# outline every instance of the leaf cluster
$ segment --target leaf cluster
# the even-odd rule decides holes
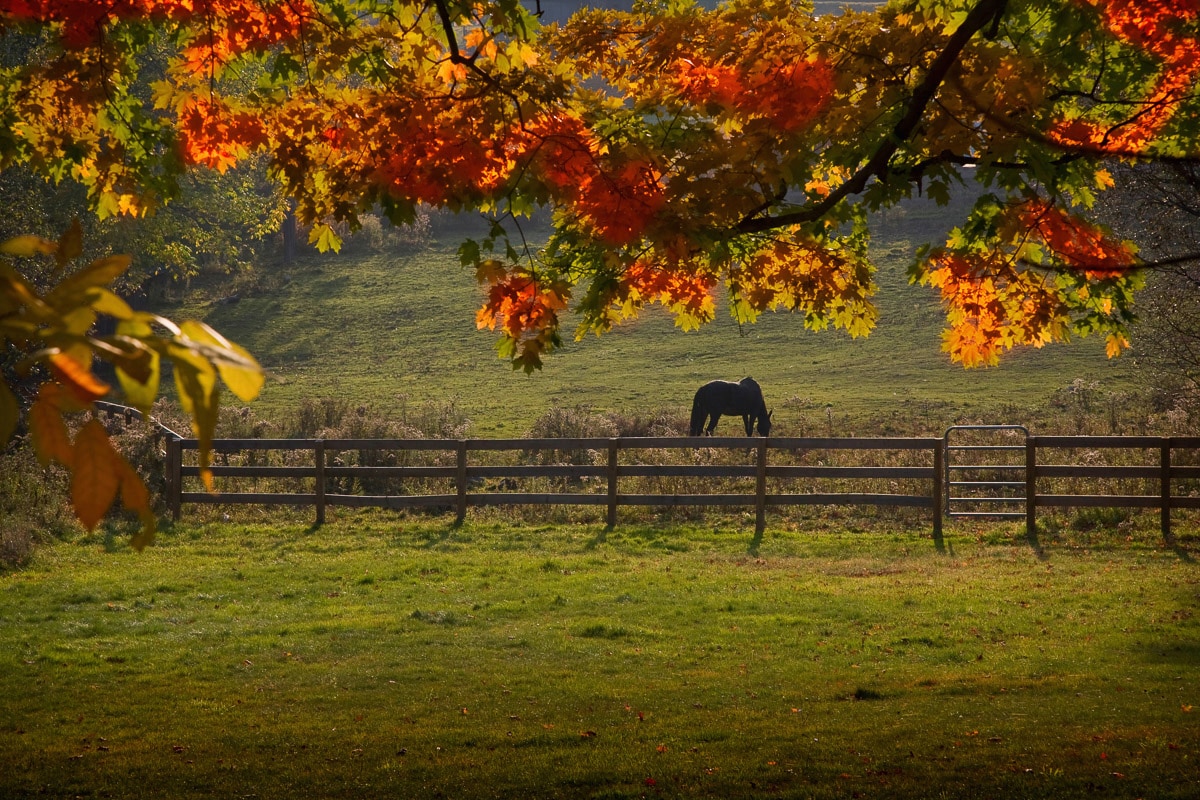
[[[835,326],[864,335],[875,321],[868,253],[871,214],[923,193],[944,204],[959,184],[977,183],[986,198],[943,246],[918,253],[912,277],[944,291],[949,356],[967,365],[993,364],[1005,349],[1100,332],[1118,353],[1127,339],[1138,256],[1088,219],[1097,195],[1112,184],[1106,164],[1113,159],[1178,159],[1196,156],[1200,13],[1195,4],[1137,4],[1116,0],[910,0],[863,12],[817,16],[803,0],[729,0],[710,9],[688,0],[638,4],[631,12],[584,10],[562,25],[546,26],[514,0],[223,0],[94,6],[73,0],[13,5],[0,24],[41,34],[38,54],[7,70],[0,98],[0,159],[83,181],[99,214],[141,214],[188,168],[227,171],[250,158],[263,158],[320,250],[339,248],[339,227],[378,207],[396,224],[412,220],[421,205],[489,213],[499,230],[463,252],[489,289],[477,322],[500,331],[499,353],[520,368],[537,368],[559,339],[560,307],[573,301],[587,331],[600,332],[658,303],[686,330],[714,317],[713,288],[725,284],[733,317],[747,322],[769,308],[797,311],[809,327]],[[521,239],[521,221],[546,206],[553,210],[555,233],[545,250],[535,251]],[[141,53],[161,47],[164,77],[145,95],[133,90]]]
[[[248,401],[257,396],[263,381],[261,369],[250,355],[200,321],[187,321],[179,325],[158,315],[133,310],[111,287],[130,266],[129,256],[104,257],[73,270],[69,267],[83,252],[81,228],[76,224],[56,242],[27,234],[0,242],[0,325],[0,340],[24,355],[17,369],[27,372],[37,364],[47,368],[32,397],[21,400],[7,382],[0,383],[0,445],[7,444],[18,428],[24,405],[34,450],[42,464],[59,463],[72,473],[71,497],[77,518],[90,530],[96,526],[116,500],[142,518],[142,530],[133,543],[140,548],[152,540],[155,527],[149,493],[140,476],[114,448],[95,414],[72,430],[77,413],[94,409],[94,403],[110,395],[114,388],[99,376],[94,366],[100,361],[112,367],[126,401],[147,415],[158,394],[164,360],[170,364],[179,395],[202,445],[201,465],[207,466],[219,402],[218,376],[237,397]],[[51,287],[43,292],[25,278],[18,264],[39,258],[53,258]],[[114,334],[96,335],[96,321],[103,316],[116,322]]]

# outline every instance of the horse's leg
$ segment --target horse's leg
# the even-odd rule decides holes
[[[721,415],[720,413],[714,411],[711,415],[711,420],[706,430],[706,434],[710,436],[714,435],[715,428],[716,428]]]
[[[753,431],[753,417],[749,414],[743,414],[742,416],[746,433],[747,436],[751,436]]]
[[[698,436],[702,434],[705,420],[707,416],[700,401],[700,392],[698,392],[693,402],[692,410],[690,418],[690,423],[689,434],[693,436]]]

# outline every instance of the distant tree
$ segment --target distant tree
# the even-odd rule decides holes
[[[966,366],[995,364],[1006,350],[1099,333],[1113,356],[1127,347],[1134,291],[1142,282],[1134,249],[1089,219],[1097,193],[1112,186],[1112,160],[1177,160],[1197,155],[1200,0],[897,0],[876,11],[815,16],[805,0],[729,0],[708,11],[688,0],[644,0],[628,12],[590,10],[543,29],[534,9],[513,0],[9,0],[0,11],[0,31],[21,30],[38,44],[0,75],[0,165],[25,164],[54,180],[78,180],[100,218],[143,214],[178,193],[180,174],[197,167],[224,173],[260,155],[319,249],[339,247],[335,225],[357,226],[361,214],[379,209],[398,225],[413,220],[421,207],[480,210],[495,218],[491,234],[459,251],[489,291],[476,323],[500,331],[499,353],[529,371],[560,342],[560,313],[572,305],[582,320],[577,336],[606,330],[651,304],[662,304],[685,330],[714,318],[716,288],[723,283],[733,317],[748,323],[765,310],[794,310],[809,328],[841,327],[854,336],[868,334],[876,321],[874,269],[867,257],[870,214],[921,192],[943,203],[956,182],[979,183],[979,198],[944,243],[921,251],[910,276],[938,291],[948,314],[943,349]],[[520,221],[546,206],[554,209],[554,235],[537,251],[520,234]],[[79,379],[90,377],[90,357],[112,355],[91,342],[72,356]],[[143,80],[144,52],[155,48],[165,62],[161,79]],[[197,430],[211,431],[208,400]],[[187,397],[210,397],[212,379]]]
[[[1168,163],[1125,165],[1114,172],[1118,188],[1102,199],[1101,214],[1114,228],[1138,243],[1140,256],[1149,264],[1147,286],[1138,296],[1140,312],[1132,349],[1149,382],[1168,400],[1179,392],[1195,393],[1200,387],[1200,161],[1173,161]]]

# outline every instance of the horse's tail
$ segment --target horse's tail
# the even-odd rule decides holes
[[[708,414],[701,401],[701,393],[699,390],[695,396],[693,402],[690,420],[690,435],[694,436],[698,436],[702,434],[705,420]]]

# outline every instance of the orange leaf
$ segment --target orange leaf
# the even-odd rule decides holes
[[[1130,345],[1128,340],[1123,336],[1116,334],[1112,334],[1107,337],[1106,344],[1106,354],[1108,358],[1113,358],[1119,356],[1124,348],[1128,348]]]
[[[50,356],[52,370],[57,378],[68,388],[73,396],[85,405],[89,405],[93,402],[102,398],[109,393],[110,387],[105,383],[94,376],[89,369],[64,353],[58,352]]]
[[[150,496],[149,491],[141,477],[124,458],[118,455],[119,463],[118,468],[120,484],[120,495],[123,506],[127,509],[136,511],[143,515],[150,511]]]
[[[73,453],[69,435],[59,409],[50,398],[45,385],[42,392],[29,411],[29,421],[36,453],[43,467],[54,461],[69,467],[72,463]]]
[[[107,512],[116,496],[119,484],[119,471],[122,460],[112,447],[105,429],[99,421],[92,419],[78,433],[74,447],[74,457],[71,493],[76,516],[87,529],[93,530]]]

